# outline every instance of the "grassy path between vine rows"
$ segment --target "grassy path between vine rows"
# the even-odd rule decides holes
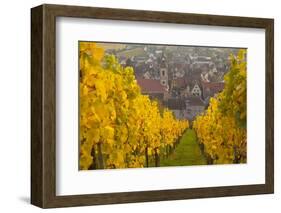
[[[175,149],[168,158],[164,159],[161,159],[160,164],[161,168],[163,166],[178,166],[199,165],[206,165],[207,163],[205,158],[200,149],[194,130],[188,129],[183,135],[181,139],[180,138],[180,142]]]

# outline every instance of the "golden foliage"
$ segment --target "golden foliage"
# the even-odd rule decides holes
[[[144,167],[147,156],[151,156],[160,153],[161,147],[172,146],[188,126],[188,122],[176,120],[171,111],[165,109],[160,113],[157,101],[151,101],[148,96],[141,94],[140,89],[135,79],[133,67],[122,67],[113,55],[104,55],[103,49],[93,42],[80,42],[80,50],[79,54],[80,62],[80,169],[85,170],[91,168],[95,169],[112,168],[123,168]]]
[[[203,115],[197,117],[193,123],[193,127],[195,130],[200,143],[203,144],[205,153],[207,154],[213,163],[241,163],[246,162],[246,152],[247,144],[246,135],[247,131],[246,126],[246,117],[247,113],[246,104],[246,71],[245,50],[240,50],[236,57],[232,55],[230,56],[231,64],[229,72],[225,76],[225,87],[223,91],[214,98],[210,98],[210,103],[208,108]]]

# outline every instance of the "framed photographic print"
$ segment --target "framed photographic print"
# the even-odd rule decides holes
[[[42,5],[31,9],[31,147],[31,203],[42,208],[170,200],[274,193],[274,19],[225,16],[163,12],[56,5]]]

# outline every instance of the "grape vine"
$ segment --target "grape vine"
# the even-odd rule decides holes
[[[160,155],[168,154],[168,149],[174,147],[178,140],[189,125],[187,121],[177,120],[171,111],[165,108],[160,108],[158,103],[149,99],[147,95],[142,95],[134,75],[134,71],[132,67],[122,67],[113,55],[105,55],[104,50],[95,43],[91,42],[80,42],[79,56],[80,64],[80,170],[97,169],[124,168],[131,168],[148,167],[153,161],[155,166],[160,166]]]
[[[224,90],[215,97],[210,99],[210,103],[208,108],[203,115],[197,117],[193,123],[193,127],[196,131],[199,142],[203,148],[205,153],[208,157],[209,163],[216,163],[220,164],[227,163],[242,163],[246,162],[246,150],[247,146],[246,133],[247,133],[246,120],[247,111],[246,106],[246,62],[245,57],[246,53],[245,50],[240,50],[237,56],[231,55],[230,58],[231,64],[229,72],[224,76],[225,86]]]

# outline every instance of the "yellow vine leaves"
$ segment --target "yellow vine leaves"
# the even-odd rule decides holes
[[[188,127],[188,121],[177,120],[169,109],[164,109],[161,113],[157,102],[150,100],[148,96],[142,95],[134,75],[134,71],[132,67],[122,67],[113,55],[105,55],[103,49],[93,42],[80,42],[79,48],[80,72],[80,169],[84,170],[91,169],[127,168],[144,167],[148,157],[152,156],[159,155],[163,147],[172,146]]]
[[[193,127],[196,131],[199,142],[204,146],[204,151],[205,153],[213,163],[241,163],[246,162],[246,156],[247,142],[246,137],[247,133],[246,122],[247,113],[246,104],[246,62],[245,57],[246,53],[245,50],[240,50],[237,56],[231,55],[230,60],[231,64],[229,72],[225,76],[225,89],[215,97],[210,99],[210,103],[208,108],[203,115],[197,117],[193,123]]]

